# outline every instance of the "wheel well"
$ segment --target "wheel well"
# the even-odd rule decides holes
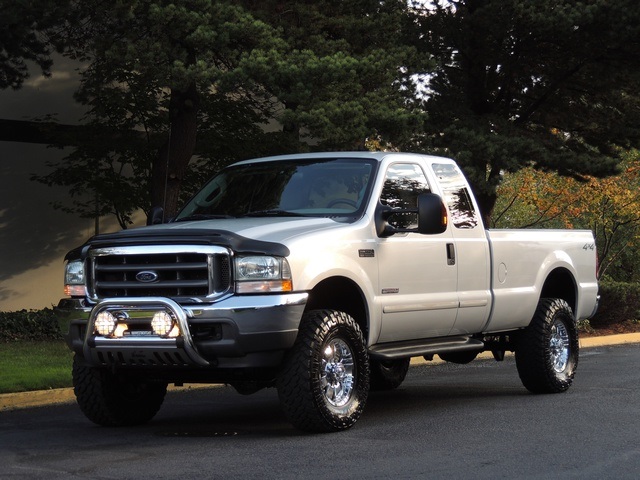
[[[345,277],[332,277],[322,281],[314,287],[310,293],[305,310],[326,309],[332,309],[345,312],[353,317],[362,330],[365,339],[368,339],[368,313],[365,300],[362,292],[355,282]]]
[[[550,273],[542,287],[541,298],[559,298],[565,300],[569,305],[575,314],[576,309],[576,297],[577,297],[575,280],[571,272],[564,268],[557,268]]]

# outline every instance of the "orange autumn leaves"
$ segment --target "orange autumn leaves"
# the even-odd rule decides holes
[[[640,247],[640,152],[634,151],[626,154],[620,165],[621,171],[620,175],[604,178],[586,177],[580,180],[568,177],[562,177],[555,173],[539,171],[529,167],[513,174],[506,174],[498,192],[498,198],[491,226],[503,228],[576,228],[592,230],[596,236],[600,261],[600,273],[616,276],[615,267],[629,251]]]

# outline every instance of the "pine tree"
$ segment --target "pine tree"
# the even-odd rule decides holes
[[[125,227],[134,208],[163,205],[167,218],[174,215],[183,196],[188,193],[188,176],[210,171],[231,161],[256,154],[302,151],[312,149],[361,149],[369,135],[400,146],[410,138],[424,115],[410,106],[413,90],[411,71],[418,58],[415,48],[403,43],[409,24],[404,0],[344,2],[339,0],[315,2],[181,0],[177,1],[145,0],[111,3],[89,0],[73,4],[78,10],[72,13],[83,21],[67,25],[67,54],[86,61],[88,68],[82,72],[82,85],[76,98],[90,109],[88,120],[99,130],[144,132],[143,141],[84,147],[40,181],[52,184],[65,184],[76,191],[91,190],[98,194],[98,209],[91,209],[91,201],[79,205],[79,213],[88,216],[114,212]],[[268,133],[261,127],[270,121],[276,132]],[[140,194],[150,190],[150,198]],[[117,179],[127,172],[130,177]]]
[[[467,0],[451,1],[438,0],[430,2],[413,2],[422,31],[422,49],[433,54],[438,65],[434,74],[428,78],[426,106],[430,121],[418,148],[443,151],[455,157],[463,166],[472,183],[486,220],[490,217],[496,200],[496,189],[502,173],[531,165],[579,178],[583,175],[607,175],[615,172],[621,150],[640,145],[640,100],[636,92],[640,77],[640,4],[632,0],[588,0],[580,3],[567,0]]]

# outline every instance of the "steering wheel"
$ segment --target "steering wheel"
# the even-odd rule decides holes
[[[345,204],[355,208],[357,207],[357,203],[354,201],[350,199],[342,198],[337,198],[332,200],[327,204],[327,208],[331,208],[339,204]]]

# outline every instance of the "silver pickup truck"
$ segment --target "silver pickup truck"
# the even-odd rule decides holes
[[[404,380],[412,356],[466,364],[485,350],[501,361],[508,350],[514,352],[518,373],[525,387],[533,393],[563,392],[571,385],[579,358],[577,321],[591,316],[597,308],[596,249],[591,231],[485,230],[467,181],[454,161],[440,157],[403,153],[334,152],[283,156],[244,161],[225,168],[209,182],[168,223],[159,223],[157,211],[148,226],[95,237],[66,256],[65,293],[69,297],[60,304],[72,310],[67,336],[68,345],[75,353],[73,377],[78,404],[89,420],[101,425],[131,425],[149,421],[161,407],[169,383],[227,383],[244,395],[275,385],[283,410],[294,426],[307,431],[334,431],[352,427],[364,409],[370,389],[394,389]]]

